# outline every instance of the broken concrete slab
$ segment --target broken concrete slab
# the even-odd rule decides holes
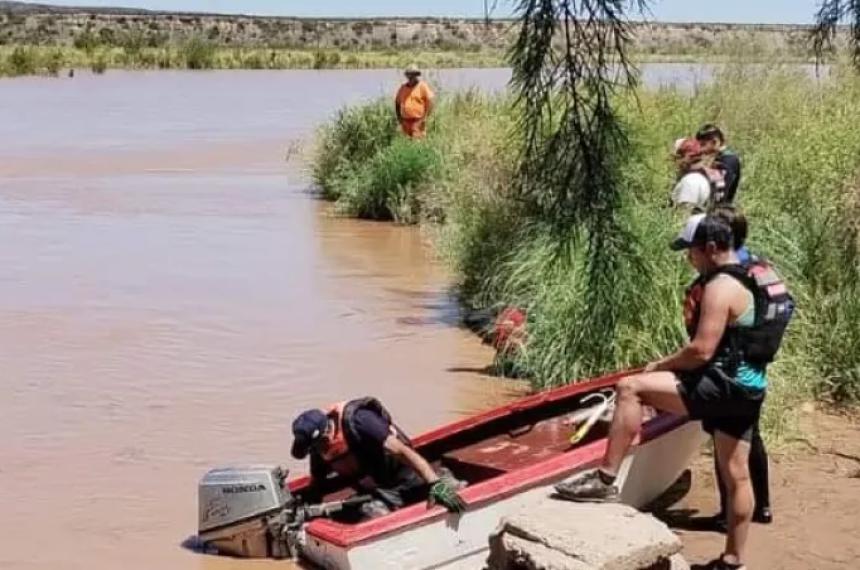
[[[488,560],[488,570],[592,570],[591,566],[574,558],[563,552],[552,548],[540,542],[520,537],[513,533],[503,532],[491,536],[490,556]]]
[[[490,539],[490,556],[488,562],[490,570],[682,570],[687,566],[682,559],[671,560],[683,548],[680,540],[661,522],[626,505],[574,503],[548,498],[502,520]]]

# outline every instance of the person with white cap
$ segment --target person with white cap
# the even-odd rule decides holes
[[[411,64],[405,69],[406,82],[401,85],[395,97],[395,112],[403,133],[412,138],[423,138],[426,134],[426,122],[433,109],[435,95],[427,83],[421,79],[421,71],[416,64]]]
[[[753,508],[753,500],[748,463],[751,435],[758,420],[767,385],[765,366],[773,359],[782,336],[764,324],[759,310],[762,291],[739,263],[733,244],[732,228],[726,221],[716,216],[697,214],[690,217],[671,248],[686,251],[688,260],[701,276],[703,282],[694,312],[684,311],[691,339],[676,352],[647,365],[642,373],[623,378],[616,386],[617,398],[607,449],[598,469],[555,487],[561,498],[585,502],[616,502],[620,496],[616,481],[621,465],[641,426],[644,405],[700,421],[714,433],[717,462],[726,483],[728,496],[728,529],[724,553],[705,567],[714,570],[744,569],[744,556]]]

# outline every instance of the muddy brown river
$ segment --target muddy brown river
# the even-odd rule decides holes
[[[448,292],[449,279],[416,229],[333,218],[310,194],[302,163],[283,158],[311,135],[313,127],[343,104],[389,91],[399,78],[395,72],[291,73],[278,74],[228,73],[195,74],[121,73],[56,80],[34,78],[0,82],[0,353],[4,389],[0,404],[0,568],[30,569],[157,568],[256,568],[259,564],[202,556],[179,547],[196,529],[196,482],[209,467],[233,462],[279,462],[301,470],[289,457],[289,421],[304,408],[371,393],[386,402],[406,428],[416,432],[509,398],[509,387],[474,372],[490,362],[491,352],[457,325],[457,309]],[[466,85],[476,77],[457,71],[442,77],[448,86]],[[493,73],[477,73],[477,84],[493,86]]]
[[[290,154],[307,144],[315,127],[343,105],[393,91],[400,77],[393,71],[292,72],[136,73],[111,72],[101,77],[80,74],[74,79],[26,78],[0,81],[0,358],[3,388],[0,406],[0,569],[270,568],[284,565],[223,559],[190,552],[180,544],[196,531],[196,483],[209,467],[238,462],[276,462],[301,470],[288,456],[290,420],[302,409],[371,393],[385,401],[406,429],[415,432],[510,399],[515,388],[476,372],[490,362],[493,354],[470,334],[457,327],[457,308],[448,291],[450,279],[417,229],[334,218],[309,192],[305,166]],[[501,89],[510,74],[503,70],[459,70],[431,75],[441,93],[464,86]]]

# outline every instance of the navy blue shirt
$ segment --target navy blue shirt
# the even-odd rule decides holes
[[[353,420],[360,443],[369,446],[382,446],[389,435],[391,435],[390,424],[388,421],[375,411],[367,408],[361,408],[354,413]]]
[[[384,465],[388,463],[384,446],[384,442],[391,433],[390,422],[376,411],[368,408],[360,408],[353,413],[352,420],[358,440],[356,444],[359,449],[355,450],[365,457],[372,458],[372,462],[377,465]],[[331,471],[331,467],[319,454],[312,452],[310,458],[311,476],[318,481],[324,480]]]
[[[723,148],[717,155],[716,160],[717,166],[724,174],[726,196],[726,200],[729,204],[733,202],[737,193],[741,177],[741,163],[739,158],[735,153],[730,150]]]

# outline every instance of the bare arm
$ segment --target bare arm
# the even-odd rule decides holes
[[[732,298],[734,293],[730,283],[726,280],[718,279],[708,284],[703,295],[700,319],[694,339],[676,352],[648,366],[648,370],[681,371],[688,371],[697,369],[708,363],[715,354],[730,319]]]
[[[429,484],[436,482],[439,478],[433,469],[427,461],[411,447],[407,445],[394,435],[389,435],[384,442],[384,448],[393,455],[400,461],[410,466]]]

